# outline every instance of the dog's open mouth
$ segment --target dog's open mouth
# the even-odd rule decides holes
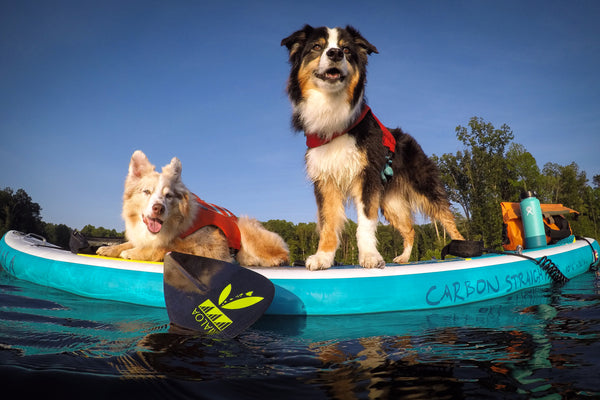
[[[320,79],[330,82],[343,81],[345,77],[342,72],[342,71],[336,68],[329,68],[323,73],[321,73],[315,72],[315,76]]]
[[[162,227],[163,221],[157,218],[148,218],[144,216],[143,217],[143,221],[146,225],[148,229],[150,232],[155,234],[159,232],[161,232],[160,231]]]

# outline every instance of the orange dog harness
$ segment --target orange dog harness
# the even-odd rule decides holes
[[[197,196],[193,195],[200,207],[193,225],[179,237],[183,239],[200,229],[206,226],[215,226],[221,230],[227,238],[229,247],[236,250],[239,250],[241,246],[241,235],[237,223],[237,217],[227,209],[206,202],[202,200]]]

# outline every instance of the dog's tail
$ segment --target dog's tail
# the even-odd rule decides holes
[[[238,225],[241,235],[241,248],[237,255],[237,259],[240,264],[246,266],[275,266],[284,265],[289,263],[289,252],[288,247],[282,238],[277,234],[266,229],[256,219],[245,216],[238,217]]]

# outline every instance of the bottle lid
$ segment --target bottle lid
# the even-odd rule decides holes
[[[522,193],[521,191],[520,198],[521,200],[532,197],[536,197],[537,195],[538,194],[534,191],[523,191]]]

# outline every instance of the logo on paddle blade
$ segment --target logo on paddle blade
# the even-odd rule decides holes
[[[192,313],[195,319],[201,326],[205,332],[210,334],[222,332],[230,326],[233,322],[221,309],[227,309],[231,310],[249,307],[263,300],[263,297],[253,296],[253,292],[242,293],[229,298],[232,288],[230,283],[224,288],[219,297],[217,306],[209,298],[195,308]]]

